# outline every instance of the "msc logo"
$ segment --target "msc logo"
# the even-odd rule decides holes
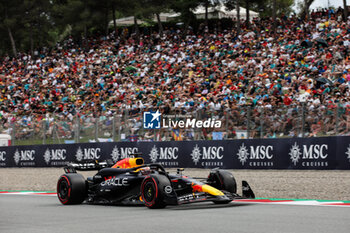
[[[6,154],[6,151],[0,151],[0,161],[2,161],[2,162],[6,160],[6,156],[5,158]]]
[[[151,150],[149,155],[152,162],[156,164],[157,160],[174,160],[178,159],[178,147],[160,147],[160,148],[159,152],[158,149],[155,144]]]
[[[101,155],[100,156],[101,150],[100,148],[84,148],[84,150],[80,149],[82,148],[80,146],[77,151],[75,156],[77,160],[77,161],[88,160],[93,160],[100,159]]]
[[[265,146],[266,145],[250,146],[250,152],[243,142],[239,149],[237,154],[238,158],[242,165],[248,161],[249,160],[250,161],[254,160],[256,162],[249,162],[249,166],[271,166],[274,164],[271,162],[268,160],[272,160],[273,156],[272,151],[273,153],[273,146],[269,145]]]
[[[160,120],[161,112],[160,114],[158,110],[156,112],[152,111],[148,112],[144,112],[143,115],[143,125],[145,129],[160,129],[161,125],[161,118]]]
[[[347,152],[344,153],[347,155],[349,156],[347,157],[349,160],[350,163],[350,143],[347,149]],[[1,155],[0,157],[1,159]]]
[[[221,146],[217,147],[213,146],[205,147],[200,148],[197,143],[196,145],[192,150],[191,156],[194,163],[196,165],[202,160],[211,161],[215,161],[213,162],[202,162],[201,165],[204,166],[222,166],[223,162],[220,162],[223,158],[224,147]]]
[[[328,166],[328,161],[324,161],[327,159],[328,155],[327,153],[328,149],[328,145],[326,144],[313,144],[300,146],[295,142],[290,149],[289,155],[292,162],[295,166],[296,166],[300,159],[302,162],[302,166]]]
[[[45,150],[44,159],[47,164],[51,163],[49,162],[55,160],[58,161],[62,161],[66,160],[66,149],[51,149],[51,151],[48,147],[46,151]]]
[[[112,159],[114,162],[118,161],[122,159],[128,158],[132,155],[139,152],[137,147],[130,147],[118,148],[116,145],[112,151],[111,155]]]
[[[18,151],[18,149],[17,149],[14,155],[14,160],[17,166],[18,165],[19,165],[21,161],[34,161],[35,150],[22,150]],[[32,165],[35,163],[32,163],[28,162],[28,165]]]

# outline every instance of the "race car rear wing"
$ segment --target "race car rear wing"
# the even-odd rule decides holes
[[[64,168],[65,173],[76,173],[77,169],[79,171],[84,171],[99,170],[103,168],[105,168],[113,166],[114,163],[110,160],[103,161],[93,160],[91,161],[80,163],[71,163],[67,164]]]

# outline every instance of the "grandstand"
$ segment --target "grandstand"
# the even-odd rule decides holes
[[[307,23],[294,16],[279,18],[275,33],[269,18],[255,18],[248,27],[244,23],[239,37],[235,28],[197,31],[189,31],[184,38],[180,36],[183,32],[180,28],[166,28],[162,37],[156,32],[143,33],[138,41],[130,31],[118,35],[96,36],[88,40],[88,50],[69,37],[51,49],[41,49],[36,56],[22,53],[17,58],[3,57],[0,68],[0,116],[2,131],[12,135],[14,143],[58,143],[108,139],[113,140],[174,140],[173,129],[149,130],[142,129],[142,111],[160,109],[163,114],[188,114],[199,119],[214,117],[223,121],[221,129],[209,130],[184,129],[179,132],[182,140],[211,140],[216,132],[220,133],[219,138],[232,139],[237,138],[236,131],[246,130],[251,138],[296,137],[305,137],[335,135],[350,135],[350,112],[350,69],[349,52],[350,22],[341,20],[342,11],[319,10],[312,13]]]

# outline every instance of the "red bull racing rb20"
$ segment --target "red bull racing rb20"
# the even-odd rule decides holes
[[[177,205],[198,202],[211,201],[217,204],[226,204],[236,199],[247,198],[255,198],[255,195],[246,181],[242,181],[242,196],[238,195],[236,181],[233,175],[229,172],[224,170],[216,169],[211,170],[207,178],[190,178],[182,174],[183,169],[178,169],[176,174],[169,174],[162,165],[156,163],[152,164],[144,164],[143,158],[139,157],[121,159],[115,164],[107,161],[101,162],[96,161],[79,164],[74,163],[70,164],[64,168],[65,172],[59,179],[57,185],[57,195],[60,202],[65,205],[78,204],[85,202],[93,204],[109,204],[144,205],[150,208],[163,208],[168,205]],[[76,170],[99,170],[93,177],[85,178]]]

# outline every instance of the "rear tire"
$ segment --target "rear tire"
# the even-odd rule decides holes
[[[85,199],[87,195],[86,183],[84,177],[80,174],[75,173],[71,173],[69,174],[65,174],[60,177],[57,183],[57,194],[58,198],[62,204],[66,205],[77,204],[81,204]]]
[[[141,185],[141,196],[144,203],[148,208],[156,209],[163,208],[167,205],[164,200],[165,193],[164,195],[162,187],[164,187],[168,185],[166,181],[163,176],[157,175],[153,175],[146,177],[143,181]]]

